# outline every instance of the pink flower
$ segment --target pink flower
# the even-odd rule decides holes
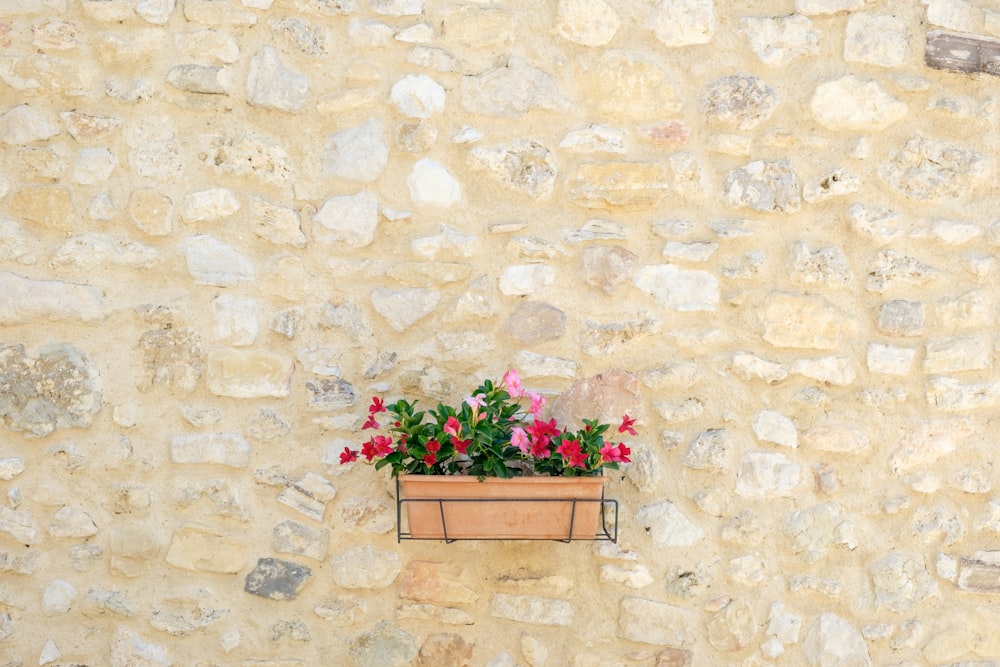
[[[476,394],[478,395],[466,397],[464,400],[465,403],[474,409],[485,406],[485,394]]]
[[[603,463],[611,462],[630,463],[628,456],[630,449],[622,443],[615,445],[606,442],[605,446],[600,449],[601,459]]]
[[[370,414],[374,415],[374,414],[387,411],[383,401],[378,397],[372,396],[372,404],[370,405],[368,410]]]
[[[343,451],[340,455],[340,462],[342,465],[347,463],[356,461],[358,457],[358,453],[356,450],[352,450],[348,447],[345,447]]]
[[[462,427],[461,424],[455,416],[451,416],[447,419],[443,429],[444,432],[452,436],[456,436],[460,435]]]
[[[392,441],[388,436],[378,435],[374,439],[375,452],[377,456],[382,457],[392,453],[393,452]]]
[[[618,431],[620,433],[626,432],[626,431],[632,435],[637,435],[637,432],[634,427],[635,419],[629,417],[627,414],[623,416],[622,424],[619,426]]]
[[[375,419],[374,413],[371,413],[366,421],[363,425],[362,430],[369,429],[379,429],[380,425]]]
[[[542,409],[546,402],[546,398],[538,393],[530,392],[528,395],[531,400],[531,406],[529,412],[537,419],[540,415]]]
[[[524,429],[520,427],[514,427],[511,432],[511,444],[519,449],[522,453],[527,454],[529,450],[530,441],[528,436]]]
[[[502,379],[502,386],[506,387],[509,393],[513,397],[518,398],[524,396],[524,388],[520,380],[518,372],[514,369],[509,369],[504,375]]]

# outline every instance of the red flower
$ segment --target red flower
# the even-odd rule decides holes
[[[629,417],[627,414],[623,416],[622,424],[619,426],[618,431],[620,433],[626,432],[626,431],[632,435],[637,435],[637,432],[634,427],[635,419]]]
[[[560,454],[570,467],[579,467],[586,468],[587,455],[582,452],[578,440],[569,440],[564,442],[556,449],[556,453]]]
[[[370,462],[377,454],[374,438],[373,438],[368,441],[364,443],[361,450],[361,454],[365,456],[366,460]]]
[[[464,440],[460,440],[456,438],[452,438],[452,443],[456,452],[463,455],[467,454],[467,450],[468,446],[472,443],[471,439]]]
[[[424,463],[428,466],[433,466],[436,462],[436,454],[432,453],[427,453],[429,454],[424,455],[423,459]]]
[[[377,413],[387,411],[383,401],[378,397],[372,396],[372,403],[368,409],[369,413],[373,415]]]
[[[447,434],[454,436],[460,435],[462,427],[458,419],[454,416],[449,416],[442,430]]]
[[[340,457],[340,462],[342,465],[351,462],[356,461],[358,457],[358,452],[349,448],[350,447],[345,447],[343,452],[341,452]]]
[[[600,449],[601,458],[602,462],[618,462],[627,463],[631,461],[628,457],[630,450],[623,442],[613,446],[610,442]]]
[[[427,452],[435,454],[440,451],[441,445],[439,441],[435,439],[432,439],[427,442],[425,446]]]
[[[391,437],[380,435],[374,438],[374,444],[376,455],[381,457],[390,454],[393,450]]]
[[[371,413],[361,429],[379,429],[380,425],[375,419],[374,413]]]

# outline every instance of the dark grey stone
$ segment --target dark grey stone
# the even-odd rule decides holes
[[[245,587],[245,592],[274,600],[294,600],[304,586],[312,576],[312,572],[309,567],[295,563],[272,558],[261,558],[252,572],[247,575]]]
[[[1000,42],[991,39],[951,34],[939,31],[932,31],[927,34],[925,57],[925,63],[931,67],[966,73],[982,72],[1000,76]]]

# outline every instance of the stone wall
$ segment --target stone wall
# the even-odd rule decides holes
[[[999,665],[1000,505],[992,456],[1000,389],[997,373],[997,100],[1000,12],[991,0],[459,0],[4,0],[0,11],[0,665],[480,666],[673,667],[688,665]],[[337,463],[342,447],[359,443],[369,395],[453,401],[511,366],[564,415],[639,416],[633,463],[608,484],[620,507],[620,542],[396,542],[394,488],[384,470]]]

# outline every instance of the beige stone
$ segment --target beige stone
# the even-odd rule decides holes
[[[633,210],[640,210],[654,208],[663,200],[669,187],[668,175],[663,165],[658,163],[626,162],[609,162],[583,164],[569,175],[567,180],[573,203],[588,208],[603,208]]]
[[[185,524],[177,529],[173,535],[165,557],[167,563],[178,568],[200,572],[228,573],[233,574],[243,569],[247,560],[247,552],[245,544],[239,538],[219,532],[215,529],[193,524]]]
[[[217,395],[237,398],[270,397],[281,397],[288,396],[290,391],[290,380],[295,366],[291,360],[267,351],[248,350],[216,349],[209,352],[206,367],[206,380],[210,391]]]
[[[33,186],[14,191],[8,198],[7,203],[10,213],[25,222],[37,225],[44,228],[67,232],[73,230],[75,226],[74,204],[71,192],[68,188],[60,186]]]

